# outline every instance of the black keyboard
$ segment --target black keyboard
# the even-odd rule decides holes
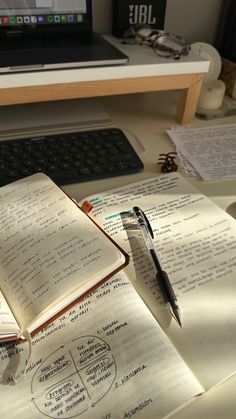
[[[38,172],[42,172],[46,174],[59,185],[71,183],[88,181],[117,176],[132,174],[143,170],[143,164],[121,129],[113,128],[95,130],[43,136],[38,137],[24,138],[13,140],[0,141],[0,186],[4,185]]]

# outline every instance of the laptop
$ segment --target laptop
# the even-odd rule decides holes
[[[0,0],[0,73],[35,71],[66,68],[99,66],[125,64],[129,58],[101,36],[93,31],[92,16],[92,7],[91,0]]]

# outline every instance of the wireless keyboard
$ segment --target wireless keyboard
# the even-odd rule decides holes
[[[0,141],[0,186],[4,185],[30,175],[34,173],[41,172],[45,173],[59,185],[71,183],[88,181],[117,176],[132,174],[143,170],[143,164],[121,129],[113,128],[107,128],[89,131],[25,138],[14,140]]]

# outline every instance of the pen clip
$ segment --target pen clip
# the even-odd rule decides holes
[[[151,226],[149,221],[144,212],[141,208],[135,206],[134,208],[133,206],[133,210],[136,216],[139,217],[143,218],[145,221],[145,223],[147,227],[152,239],[154,239],[154,234]]]

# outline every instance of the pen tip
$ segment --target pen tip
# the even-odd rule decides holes
[[[176,320],[178,324],[182,329],[183,327],[182,323],[180,319],[176,318]]]
[[[176,320],[180,327],[183,328],[182,321],[181,322],[180,310],[178,309],[174,309],[176,310],[172,310],[175,312],[173,313]]]

